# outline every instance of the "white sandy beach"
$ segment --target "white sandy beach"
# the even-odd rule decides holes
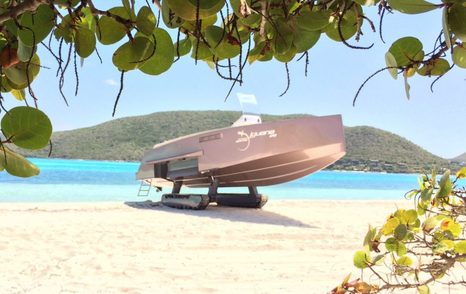
[[[353,253],[360,249],[368,224],[381,225],[388,214],[398,207],[410,207],[413,202],[373,201],[270,201],[262,210],[231,208],[211,206],[205,211],[177,210],[158,206],[152,207],[142,204],[102,203],[54,204],[47,203],[25,204],[0,204],[0,293],[326,293],[334,287],[351,271],[357,277],[359,273],[352,265]],[[439,288],[435,293],[449,293],[446,289]]]

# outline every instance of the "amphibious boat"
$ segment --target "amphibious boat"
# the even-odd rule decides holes
[[[144,154],[136,178],[141,181],[160,190],[164,187],[172,187],[171,193],[162,195],[162,204],[177,208],[204,209],[213,201],[218,205],[259,208],[267,202],[267,196],[258,193],[257,187],[283,183],[297,179],[322,169],[333,163],[345,155],[344,129],[340,115],[335,115],[318,117],[314,116],[268,122],[262,122],[259,115],[244,112],[241,117],[229,127],[206,131],[185,136],[158,144]],[[248,193],[241,194],[231,193],[219,193],[218,189],[224,187],[248,187]],[[182,186],[194,188],[208,188],[207,194],[180,194]]]

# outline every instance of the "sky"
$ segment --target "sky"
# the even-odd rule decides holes
[[[169,71],[159,76],[150,76],[136,70],[125,74],[124,89],[114,118],[112,114],[113,106],[119,87],[120,74],[112,64],[111,55],[118,46],[98,46],[103,61],[101,65],[95,53],[89,57],[79,69],[79,94],[74,96],[75,79],[72,69],[67,73],[64,90],[71,106],[65,105],[58,90],[58,80],[55,76],[57,64],[45,50],[41,51],[41,64],[52,69],[43,69],[32,86],[39,99],[39,107],[51,118],[55,131],[76,129],[95,125],[115,118],[141,115],[163,111],[186,110],[242,110],[236,98],[237,92],[254,94],[259,102],[261,113],[282,114],[303,113],[317,115],[342,114],[345,126],[372,126],[398,134],[431,152],[445,158],[451,158],[466,152],[466,129],[465,124],[466,102],[466,70],[455,68],[435,84],[433,93],[429,90],[433,79],[416,77],[410,79],[411,99],[406,99],[402,77],[394,81],[386,71],[380,74],[367,83],[360,95],[355,107],[352,106],[353,97],[364,80],[375,71],[385,66],[384,56],[391,43],[404,36],[416,36],[423,42],[426,52],[430,51],[441,29],[441,10],[420,15],[403,15],[399,13],[385,16],[383,27],[385,44],[380,41],[377,33],[372,33],[367,25],[363,28],[364,36],[358,45],[365,46],[375,43],[371,50],[355,50],[330,40],[324,34],[309,53],[310,61],[307,78],[304,74],[304,62],[291,61],[289,65],[291,82],[289,91],[282,97],[278,97],[286,89],[287,79],[284,64],[276,61],[263,63],[257,62],[245,67],[243,85],[235,87],[230,97],[223,101],[232,83],[222,79],[204,63],[195,64],[194,60],[186,56],[175,63]],[[25,104],[7,95],[5,103],[7,108]],[[379,20],[374,7],[369,15],[377,25]],[[349,43],[355,44],[354,38]]]

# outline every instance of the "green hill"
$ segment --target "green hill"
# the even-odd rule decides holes
[[[456,162],[466,162],[466,152],[452,159],[451,160],[451,161]]]
[[[137,161],[142,157],[143,152],[157,143],[191,133],[228,126],[239,117],[240,112],[224,111],[177,111],[175,112],[163,112],[142,116],[124,118],[114,120],[92,127],[54,133],[52,137],[53,145],[52,157],[63,158]],[[414,172],[428,170],[434,165],[445,167],[449,162],[430,153],[400,136],[379,129],[363,126],[365,127],[346,127],[347,156],[329,168],[351,170],[364,170],[398,172]],[[296,115],[279,116],[263,115],[263,120],[267,121],[300,116]],[[48,151],[43,150],[28,155],[42,157],[47,156]]]

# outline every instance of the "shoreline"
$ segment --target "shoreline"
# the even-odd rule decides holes
[[[155,293],[325,293],[337,286],[350,271],[356,279],[360,273],[353,265],[352,260],[355,251],[360,250],[369,223],[376,226],[381,226],[387,216],[398,208],[412,208],[412,202],[383,200],[372,201],[272,200],[260,210],[213,206],[203,211],[181,210],[158,206],[147,206],[143,201],[124,204],[120,202],[104,203],[0,203],[0,262],[2,269],[0,280],[0,293],[44,293],[74,292],[79,293]]]

